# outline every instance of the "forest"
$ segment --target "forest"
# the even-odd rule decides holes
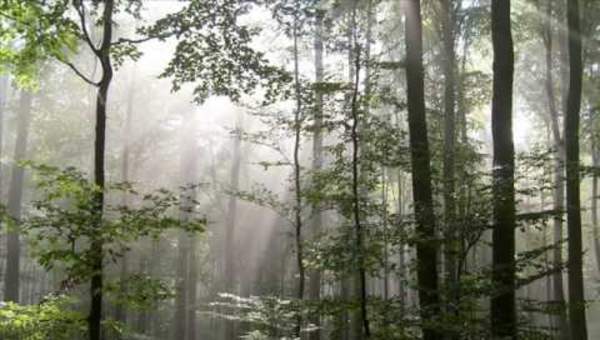
[[[0,340],[323,340],[600,339],[600,233],[600,0],[0,0]]]

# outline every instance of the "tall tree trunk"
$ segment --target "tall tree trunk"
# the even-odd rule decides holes
[[[240,293],[236,289],[235,264],[235,233],[237,213],[237,198],[232,195],[229,198],[226,218],[225,241],[225,278],[226,292],[236,294]],[[230,176],[230,181],[229,185],[234,192],[239,190],[239,183],[241,159],[241,118],[238,117],[236,124],[236,129],[233,141],[233,145],[232,162]],[[232,340],[236,339],[236,324],[234,320],[225,320],[225,340]]]
[[[388,313],[387,313],[389,298],[389,279],[390,274],[389,247],[389,243],[388,214],[388,196],[387,175],[385,166],[382,167],[381,180],[382,189],[381,191],[382,217],[383,247],[383,292],[382,297],[384,305],[383,316],[383,326],[384,330],[387,330],[389,325]]]
[[[302,214],[302,199],[301,176],[300,151],[301,144],[302,98],[299,70],[299,56],[298,45],[299,25],[300,5],[298,0],[296,0],[295,7],[293,29],[294,77],[296,107],[294,114],[294,147],[293,154],[295,207],[294,205],[294,212],[295,242],[296,254],[296,263],[298,271],[298,283],[297,300],[303,300],[305,287],[305,269],[303,261],[303,242],[302,229],[303,225]],[[295,336],[300,337],[301,326],[302,322],[301,313],[298,313],[297,323],[295,330]]]
[[[399,254],[398,261],[398,292],[400,307],[400,315],[404,318],[407,305],[407,290],[406,283],[407,279],[406,262],[406,252],[404,240],[401,240],[398,249]],[[397,225],[402,228],[404,210],[403,203],[403,178],[402,174],[398,171],[397,181],[398,179],[397,188],[397,193],[398,197],[397,202]]]
[[[189,265],[189,242],[188,240],[189,236],[185,231],[181,231],[178,240],[177,273],[175,297],[174,334],[174,339],[189,340],[186,335],[187,327],[187,312],[188,308],[187,293],[188,271]]]
[[[512,94],[514,63],[514,55],[511,28],[510,10],[511,6],[510,0],[492,0],[492,30],[494,57],[494,74],[492,116],[492,125],[494,157],[493,164],[493,191],[494,199],[493,212],[494,216],[493,239],[493,278],[494,288],[498,290],[491,298],[491,311],[492,335],[496,338],[501,339],[506,338],[515,339],[517,335],[516,322],[515,289],[515,229],[516,225],[515,210],[514,165],[514,150],[512,128]]]
[[[96,102],[96,116],[94,158],[94,183],[99,189],[95,199],[95,214],[93,222],[97,228],[102,228],[104,201],[105,165],[106,123],[108,95],[113,76],[113,72],[111,60],[111,46],[112,40],[114,0],[105,0],[102,18],[103,31],[102,38],[102,43],[99,48],[94,51],[102,66],[102,76],[98,88]],[[91,248],[93,256],[92,265],[93,274],[91,280],[90,288],[91,302],[88,320],[89,340],[101,340],[101,330],[103,295],[103,241],[100,237],[91,241]]]
[[[592,180],[591,207],[591,214],[593,233],[593,243],[596,259],[596,264],[599,273],[600,271],[600,230],[598,230],[598,176],[599,178],[598,172],[600,168],[600,149],[598,145],[597,137],[593,137],[592,142],[592,158],[594,170]]]
[[[583,71],[582,62],[582,42],[580,24],[579,0],[568,0],[567,16],[569,37],[569,64],[570,76],[565,121],[566,173],[566,187],[568,234],[568,253],[569,257],[568,268],[569,313],[572,339],[587,339],[587,332],[585,306],[583,268],[581,210],[580,199],[579,148],[579,129]]]
[[[196,288],[198,276],[196,246],[197,239],[191,234],[181,230],[178,242],[178,252],[177,275],[175,306],[175,338],[185,340],[195,340],[196,330]],[[197,155],[197,148],[195,147],[194,132],[195,124],[192,123],[194,116],[190,115],[185,117],[189,120],[183,130],[181,145],[182,149],[181,156],[181,174],[183,186],[194,185],[197,181],[198,176]],[[180,218],[185,221],[189,220],[191,212],[193,211],[196,192],[195,188],[192,188],[191,196],[186,194],[181,196],[181,203]]]
[[[129,91],[127,101],[125,123],[123,135],[123,146],[121,158],[121,172],[122,180],[125,184],[130,181],[130,137],[132,130],[133,109],[135,85],[135,71],[131,76],[131,83],[129,87]],[[126,282],[129,269],[129,260],[127,255],[121,258],[120,274],[120,287],[121,291],[126,291]],[[126,323],[126,314],[124,306],[121,304],[117,304],[115,312],[115,319],[124,324]],[[129,202],[128,195],[123,193],[122,202],[123,206],[128,206]]]
[[[4,153],[4,142],[3,144],[4,136],[4,126],[8,96],[9,85],[8,76],[0,76],[0,159]],[[3,193],[4,189],[4,176],[5,178],[4,170],[4,166],[0,165],[0,197],[4,197]],[[6,258],[2,258],[0,261],[0,273],[5,273],[5,262]],[[6,286],[6,277],[5,275],[1,282]],[[1,228],[1,222],[0,225]]]
[[[313,138],[313,154],[312,167],[313,171],[317,173],[322,169],[323,161],[323,95],[322,91],[317,90],[315,94]],[[316,14],[314,46],[315,56],[314,55],[315,71],[315,83],[320,84],[324,82],[323,47],[323,29],[324,11],[319,9]],[[321,279],[321,271],[312,269],[309,273],[308,293],[310,301],[320,301]],[[312,206],[312,220],[311,231],[313,240],[319,237],[322,229],[322,221],[321,204],[317,203]],[[315,326],[315,330],[309,333],[309,340],[321,340],[321,330],[320,313],[314,313],[309,321]]]
[[[5,120],[7,103],[9,91],[9,81],[7,76],[2,76],[0,79],[0,159],[4,153],[4,142],[3,144],[4,136],[4,124]],[[0,197],[4,187],[3,185],[4,181],[4,169],[0,165]]]
[[[457,290],[458,284],[457,255],[459,250],[456,229],[455,178],[456,126],[455,120],[456,82],[456,61],[455,42],[456,28],[454,10],[454,0],[441,0],[442,30],[444,49],[443,71],[444,75],[444,132],[443,187],[445,228],[444,232],[445,240],[445,252],[446,284],[449,290],[448,304],[450,313],[457,313],[456,307],[458,301]]]
[[[187,293],[187,298],[189,306],[187,313],[187,330],[188,340],[197,340],[198,338],[197,324],[198,300],[197,296],[198,272],[199,261],[198,260],[198,246],[197,248],[198,239],[197,235],[194,234],[189,236],[189,269]]]
[[[564,209],[564,183],[563,179],[564,169],[564,142],[560,132],[559,121],[559,114],[556,105],[556,98],[554,88],[554,82],[552,68],[552,58],[553,36],[552,23],[553,1],[548,1],[544,23],[543,37],[545,48],[546,77],[545,84],[552,133],[556,156],[555,157],[554,184],[554,210],[561,213],[556,215],[553,221],[554,237],[554,242],[556,246],[553,251],[553,262],[556,267],[562,266],[562,241],[563,225],[562,212]],[[562,271],[552,274],[553,290],[553,301],[558,310],[554,323],[559,333],[560,339],[568,339],[568,324],[565,306]]]
[[[27,91],[22,91],[20,97],[18,123],[14,154],[14,163],[12,170],[11,179],[8,196],[8,212],[17,222],[21,217],[24,175],[24,169],[17,163],[26,157],[28,137],[31,118],[32,102],[32,94]],[[5,288],[4,297],[6,301],[19,302],[20,280],[20,239],[18,230],[10,230],[7,235],[7,260],[5,278]]]
[[[423,323],[423,339],[428,340],[441,339],[442,336],[433,323],[440,313],[438,285],[437,259],[438,249],[436,238],[435,218],[433,206],[430,157],[425,106],[422,30],[421,7],[420,0],[409,0],[406,5],[406,67],[407,98],[410,150],[411,156],[413,195],[416,223],[417,275],[421,319]]]
[[[357,266],[357,270],[354,280],[354,286],[355,294],[358,299],[360,308],[353,318],[353,336],[354,340],[358,340],[363,338],[369,338],[371,334],[367,310],[367,298],[366,275],[364,247],[364,234],[362,218],[362,204],[361,200],[363,196],[360,183],[361,170],[361,165],[359,156],[361,143],[359,133],[361,128],[360,119],[360,112],[359,93],[361,64],[361,52],[358,40],[357,15],[357,1],[354,1],[351,16],[351,23],[349,41],[350,56],[351,74],[354,79],[350,79],[353,87],[350,99],[351,118],[352,120],[351,130],[352,158],[351,164],[352,172],[352,221],[355,233],[354,237]],[[368,80],[365,78],[366,86],[366,92],[368,88]],[[369,0],[369,13],[371,9],[371,3]],[[365,58],[368,59],[368,52]]]

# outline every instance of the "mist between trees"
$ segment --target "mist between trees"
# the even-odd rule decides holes
[[[594,339],[600,337],[598,294],[600,255],[598,212],[600,161],[600,1],[590,0],[196,0],[185,1],[101,0],[1,0],[0,13],[0,340],[124,339],[230,340],[239,339],[359,340],[368,339]]]

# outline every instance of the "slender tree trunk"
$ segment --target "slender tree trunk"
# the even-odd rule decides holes
[[[186,335],[187,325],[187,311],[188,307],[187,298],[187,288],[186,284],[188,280],[189,252],[188,248],[189,244],[188,239],[189,235],[185,232],[181,231],[179,236],[178,243],[177,270],[175,305],[175,313],[174,320],[175,334],[174,339],[189,340]]]
[[[568,7],[567,16],[569,35],[569,65],[570,75],[569,88],[565,118],[566,173],[566,187],[568,234],[568,253],[569,257],[568,268],[569,313],[572,339],[587,339],[587,333],[584,289],[582,235],[580,195],[579,152],[579,130],[583,67],[582,66],[582,42],[580,24],[579,0],[568,0]]]
[[[32,93],[23,90],[20,97],[18,123],[14,154],[14,164],[12,170],[11,179],[8,196],[8,214],[18,222],[21,216],[24,175],[24,169],[17,162],[24,160],[26,156],[29,130],[31,118],[32,102]],[[20,246],[20,239],[18,230],[10,230],[7,235],[7,260],[5,278],[5,288],[4,297],[6,301],[19,302],[20,280],[20,259],[21,255]]]
[[[515,289],[515,229],[516,225],[515,212],[514,165],[514,150],[512,128],[512,94],[514,63],[514,55],[511,29],[510,12],[511,4],[510,0],[492,0],[492,30],[494,57],[494,76],[492,114],[492,129],[494,145],[493,178],[494,210],[493,247],[493,275],[492,279],[497,292],[492,296],[491,309],[492,336],[499,339],[516,339],[517,334],[516,323]]]
[[[409,136],[411,157],[414,207],[416,220],[417,276],[421,319],[423,323],[423,339],[428,340],[441,339],[442,336],[435,326],[434,321],[440,314],[437,265],[438,246],[436,240],[435,216],[433,206],[430,157],[425,107],[423,55],[421,10],[421,0],[411,0],[407,2],[406,15],[406,40],[407,62],[406,73],[408,112]]]
[[[106,122],[108,95],[113,76],[113,71],[111,62],[112,22],[114,0],[105,0],[102,17],[103,33],[101,46],[95,52],[102,66],[102,77],[99,84],[96,101],[96,117],[94,159],[94,183],[99,189],[95,199],[95,212],[94,221],[96,228],[102,228],[104,201],[105,165]],[[89,340],[101,340],[101,330],[103,295],[103,241],[100,237],[91,241],[91,248],[93,256],[92,263],[93,273],[90,286],[91,302],[88,320]]]
[[[383,166],[382,169],[381,180],[382,190],[381,194],[382,214],[383,249],[383,292],[382,296],[384,305],[383,316],[383,328],[387,330],[389,325],[388,312],[387,314],[389,295],[389,277],[390,275],[389,246],[388,211],[388,197],[387,174],[385,166]]]
[[[560,132],[559,121],[559,114],[556,105],[556,100],[554,88],[554,82],[552,70],[552,49],[553,45],[552,22],[552,10],[553,1],[548,1],[546,9],[546,16],[544,20],[544,30],[543,34],[545,49],[546,77],[545,84],[553,141],[556,150],[554,178],[554,210],[562,213],[556,215],[553,221],[554,237],[554,242],[556,246],[553,251],[553,258],[554,266],[558,267],[562,266],[562,241],[563,225],[562,212],[564,209],[564,184],[563,180],[564,168],[564,142]],[[553,292],[553,300],[558,312],[555,318],[555,327],[558,331],[560,339],[568,339],[568,324],[565,306],[562,271],[552,274]]]
[[[127,100],[126,110],[125,125],[123,135],[123,144],[121,170],[122,181],[126,183],[130,181],[130,135],[132,131],[133,108],[135,85],[135,71],[131,77],[131,81],[130,88]],[[129,270],[129,258],[127,254],[121,258],[120,275],[120,287],[121,291],[125,291],[127,289],[126,284],[127,277]],[[126,314],[124,306],[121,304],[117,304],[115,312],[115,319],[121,323],[126,324]],[[127,194],[123,194],[122,201],[123,206],[129,206],[129,200]]]
[[[317,90],[315,94],[313,138],[313,154],[312,167],[313,171],[317,173],[322,169],[323,159],[323,95],[322,91]],[[318,10],[316,16],[314,46],[315,55],[314,59],[315,67],[315,80],[316,84],[320,84],[324,81],[323,48],[323,21],[325,13],[321,10]],[[308,292],[310,301],[320,301],[321,281],[321,272],[318,270],[310,270],[309,275]],[[322,228],[322,221],[321,204],[317,203],[312,206],[312,221],[311,230],[313,240],[316,240],[320,235]],[[321,330],[320,313],[314,313],[309,321],[314,325],[316,329],[309,333],[309,340],[321,340]]]
[[[405,311],[407,304],[407,288],[405,282],[407,281],[406,260],[406,254],[405,243],[402,239],[399,246],[398,271],[398,291],[400,306],[400,314],[403,318],[405,315]],[[402,228],[404,209],[403,204],[403,193],[404,193],[402,181],[403,181],[403,176],[399,171],[398,175],[397,192],[398,197],[397,208],[397,225]]]
[[[189,271],[187,287],[187,298],[189,306],[187,313],[187,330],[188,340],[198,340],[197,324],[198,300],[197,296],[198,272],[199,263],[198,260],[198,250],[197,248],[198,238],[195,234],[189,236],[189,254],[190,258],[189,263]]]
[[[9,91],[9,82],[7,76],[2,76],[0,79],[0,159],[4,153],[4,142],[3,144],[4,136],[4,126],[7,103]],[[0,166],[0,197],[4,187],[4,170],[2,166]]]
[[[359,102],[360,71],[361,65],[361,51],[358,42],[357,22],[356,18],[357,14],[357,4],[356,0],[353,4],[351,25],[351,43],[349,47],[351,50],[353,70],[352,74],[354,77],[351,81],[353,85],[353,90],[350,98],[351,104],[351,117],[352,121],[351,130],[352,158],[352,183],[353,215],[355,250],[357,257],[357,273],[355,279],[355,289],[360,305],[360,309],[353,319],[355,320],[354,326],[356,327],[353,335],[356,340],[370,337],[370,329],[367,308],[366,270],[364,256],[364,234],[362,218],[362,209],[360,181],[360,138],[359,133],[360,129]]]
[[[225,283],[227,292],[237,294],[236,286],[235,267],[235,233],[237,213],[237,206],[238,202],[236,197],[230,196],[228,203],[228,207],[226,217],[225,242]],[[233,141],[233,147],[232,162],[230,176],[230,184],[231,190],[235,191],[239,190],[239,184],[241,157],[241,128],[240,117],[236,123],[236,130]],[[225,340],[232,340],[236,339],[236,323],[232,320],[225,320]]]
[[[4,145],[3,141],[4,131],[4,125],[6,110],[6,105],[8,97],[8,91],[9,87],[8,76],[0,76],[0,160],[3,155],[4,151]],[[5,178],[4,170],[4,166],[0,165],[0,197],[4,197],[3,193],[4,185],[4,176]],[[5,273],[5,263],[6,257],[0,259],[0,273]],[[1,280],[3,285],[6,286],[6,274]],[[0,228],[2,225],[0,222]]]
[[[448,304],[448,311],[455,314],[459,311],[456,308],[458,301],[457,290],[458,284],[457,255],[459,250],[456,230],[455,177],[456,125],[455,121],[456,79],[455,27],[454,0],[441,0],[442,29],[443,41],[445,54],[443,62],[444,80],[444,132],[443,187],[445,231],[444,229],[445,245],[446,284],[449,291]]]
[[[294,71],[295,95],[296,105],[294,115],[294,148],[293,155],[295,204],[294,209],[295,244],[296,252],[296,263],[298,271],[298,283],[297,300],[303,300],[305,287],[305,269],[303,261],[303,242],[302,229],[303,225],[302,214],[302,201],[301,172],[300,155],[302,122],[302,97],[299,70],[298,31],[299,22],[298,18],[300,7],[299,1],[296,0],[293,27]],[[300,337],[300,334],[302,322],[301,313],[298,313],[298,317],[295,332],[295,337]]]
[[[598,176],[598,172],[600,168],[600,149],[597,143],[597,137],[593,137],[592,142],[592,158],[594,170],[592,181],[591,206],[591,214],[593,233],[593,243],[596,259],[596,264],[599,273],[600,271],[600,231],[598,228]]]
[[[198,276],[196,246],[197,239],[191,234],[181,230],[178,243],[177,284],[176,283],[175,314],[175,338],[185,340],[195,340],[196,332],[196,300],[197,296],[196,287]],[[181,175],[184,186],[193,185],[197,182],[198,175],[197,158],[197,149],[195,146],[193,116],[190,115],[185,117],[189,120],[183,130],[181,145],[182,150],[181,157]],[[189,219],[194,206],[196,189],[189,189],[194,191],[189,195],[182,195],[181,202],[180,218],[185,221]]]

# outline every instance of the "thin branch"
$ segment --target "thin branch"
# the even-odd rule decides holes
[[[100,83],[94,81],[88,77],[83,74],[77,67],[70,62],[62,58],[58,58],[58,60],[62,63],[66,65],[72,70],[74,71],[77,76],[90,85],[97,87],[101,84]]]
[[[179,34],[179,32],[167,32],[169,33],[165,33],[157,35],[149,36],[142,38],[137,39],[123,38],[122,37],[118,39],[118,40],[111,43],[113,45],[117,45],[126,43],[133,44],[137,44],[145,42],[156,39],[162,40],[170,37],[174,35]]]
[[[94,53],[94,54],[98,56],[99,50],[94,44],[88,32],[87,27],[85,16],[85,8],[81,0],[73,0],[72,4],[76,11],[80,19],[80,23],[83,34],[83,39]]]

